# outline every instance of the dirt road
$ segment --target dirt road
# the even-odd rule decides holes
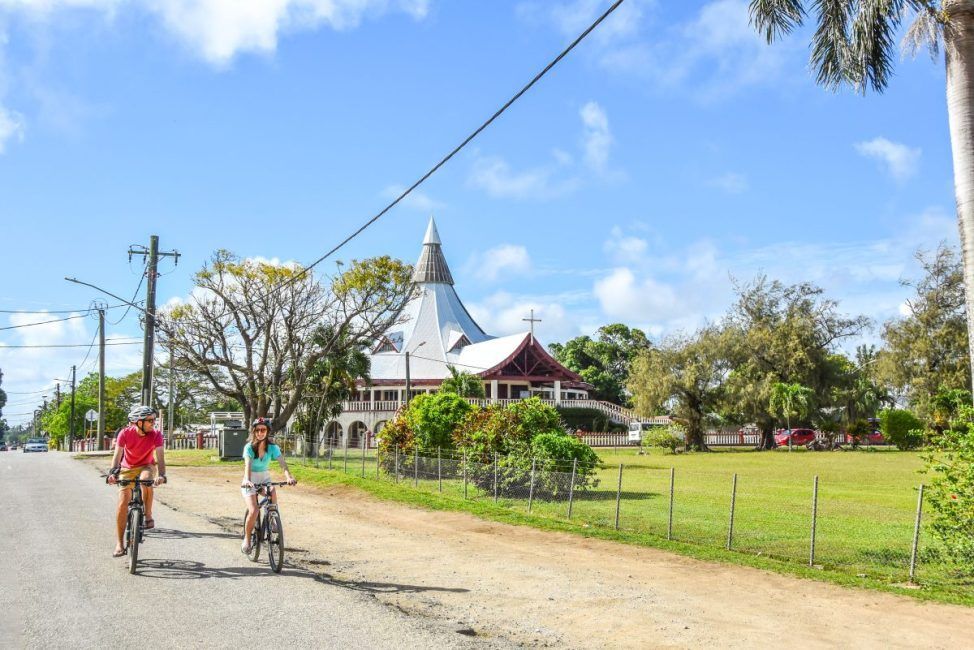
[[[850,589],[748,568],[699,561],[655,550],[484,521],[462,513],[432,512],[379,501],[350,488],[322,490],[303,485],[282,494],[282,511],[288,536],[289,558],[301,567],[352,583],[399,585],[371,590],[379,601],[411,615],[450,622],[460,628],[472,628],[479,636],[529,645],[571,647],[754,647],[784,644],[794,647],[968,648],[974,646],[974,609],[921,602],[890,594]],[[170,507],[196,515],[226,531],[237,531],[242,510],[238,468],[175,468],[169,473],[173,480],[159,496]]]

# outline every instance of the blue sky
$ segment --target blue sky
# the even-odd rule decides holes
[[[342,259],[388,253],[414,262],[429,214],[434,214],[462,298],[488,332],[519,332],[531,307],[543,320],[537,331],[546,343],[593,331],[602,323],[622,321],[659,337],[718,318],[732,301],[732,278],[747,280],[762,271],[780,280],[818,282],[849,311],[882,319],[896,315],[908,292],[898,281],[915,273],[914,250],[957,240],[942,61],[903,59],[885,95],[832,93],[816,87],[808,68],[807,31],[767,48],[747,25],[746,1],[678,2],[627,0],[619,11],[495,124],[402,204],[340,253]],[[279,260],[311,261],[347,235],[460,141],[609,5],[608,0],[449,2],[442,0],[280,0],[276,2],[196,0],[0,0],[0,213],[5,243],[0,261],[0,310],[82,309],[99,295],[62,280],[69,274],[130,297],[142,270],[127,261],[126,249],[158,233],[162,248],[181,251],[180,266],[162,265],[159,303],[189,294],[192,275],[216,248]],[[36,395],[85,359],[87,349],[0,349],[9,423],[24,421]],[[95,319],[85,318],[0,333],[0,344],[89,343],[95,333]],[[109,348],[109,372],[127,372],[139,367],[139,346]],[[140,336],[139,320],[132,314],[108,329],[109,337]],[[0,326],[45,320],[43,315],[0,314]]]

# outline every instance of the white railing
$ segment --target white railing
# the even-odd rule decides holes
[[[615,423],[626,424],[640,419],[632,410],[606,401],[586,399],[574,399],[557,401],[553,399],[540,399],[542,403],[551,406],[559,406],[563,408],[586,408],[596,410],[606,415]],[[364,412],[383,413],[395,413],[404,404],[398,400],[383,400],[379,401],[347,401],[342,403],[342,411],[360,413]],[[485,407],[492,404],[506,406],[523,401],[522,399],[500,399],[494,400],[487,398],[467,398],[468,402],[480,407]],[[668,417],[654,417],[640,420],[653,424],[664,425],[671,423]]]

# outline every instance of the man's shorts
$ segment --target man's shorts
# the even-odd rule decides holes
[[[153,464],[128,468],[122,468],[118,477],[120,479],[133,480],[139,478],[143,471],[148,470],[150,474],[150,478],[156,478],[156,465]],[[132,485],[120,486],[120,489],[131,489]]]

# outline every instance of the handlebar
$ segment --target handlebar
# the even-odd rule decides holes
[[[154,479],[118,479],[116,483],[117,485],[124,486],[132,484],[133,485],[135,484],[147,486],[154,486],[155,482]]]

